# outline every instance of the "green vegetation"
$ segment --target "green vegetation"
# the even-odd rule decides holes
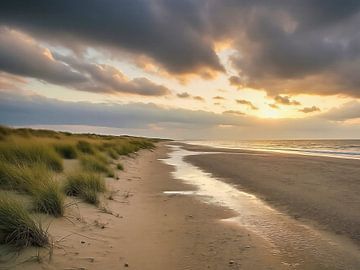
[[[122,164],[118,163],[116,167],[117,167],[118,170],[124,170],[124,168]]]
[[[28,142],[13,143],[15,144],[5,143],[0,143],[0,162],[6,162],[14,164],[19,164],[30,165],[34,164],[39,163],[43,164],[53,171],[60,172],[63,170],[63,165],[61,157],[55,152],[52,148],[41,145],[42,144],[26,141]]]
[[[95,155],[91,156],[85,155],[80,158],[80,160],[81,164],[84,169],[88,171],[101,173],[105,173],[108,176],[113,176],[113,172],[111,168],[109,167],[108,163],[105,158],[101,155]]]
[[[68,175],[64,188],[65,193],[70,196],[78,196],[82,198],[86,201],[90,203],[96,204],[98,203],[97,192],[106,192],[106,187],[104,179],[99,174],[95,174],[90,172],[81,172],[79,173],[75,173]]]
[[[109,148],[111,149],[107,149],[107,152],[109,156],[113,159],[117,159],[119,158],[119,154],[113,149]]]
[[[64,195],[59,185],[56,181],[51,179],[51,180],[40,183],[32,192],[35,209],[40,212],[50,215],[52,215],[56,217],[63,216],[64,210]]]
[[[56,152],[60,155],[65,159],[75,159],[77,156],[77,152],[75,146],[71,144],[57,143],[53,145]]]
[[[55,216],[62,216],[64,209],[63,205],[64,203],[64,197],[57,182],[53,180],[52,174],[43,164],[35,164],[31,167],[19,164],[14,165],[7,163],[0,163],[0,185],[4,188],[20,191],[24,192],[32,196],[34,203],[34,208],[38,211]]]
[[[0,243],[13,245],[17,247],[35,246],[42,247],[48,245],[49,241],[48,239],[47,232],[42,229],[41,225],[32,219],[25,207],[20,203],[18,201],[3,193],[0,193]]]
[[[90,143],[86,141],[80,140],[79,142],[78,140],[77,146],[76,144],[78,150],[83,153],[88,154],[94,154],[94,152],[95,152],[93,147]]]
[[[142,149],[151,149],[157,140],[125,136],[108,136],[92,134],[73,134],[66,132],[59,132],[48,130],[35,130],[26,128],[16,129],[0,126],[0,244],[10,244],[18,247],[31,246],[46,246],[49,242],[47,232],[42,229],[39,223],[32,218],[32,214],[39,213],[59,217],[64,216],[65,195],[78,197],[88,203],[99,205],[99,194],[106,191],[105,176],[114,177],[114,171],[111,167],[113,163],[118,170],[124,170],[123,165],[117,161],[120,155],[130,155]],[[25,205],[11,197],[16,194],[16,198],[24,199]],[[69,170],[76,170],[76,173],[68,174]],[[74,159],[70,163],[62,159]]]

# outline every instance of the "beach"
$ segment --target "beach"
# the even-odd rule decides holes
[[[16,256],[10,255],[10,259],[0,265],[6,269],[65,269],[225,269],[237,269],[253,267],[257,269],[284,269],[279,258],[273,256],[262,243],[261,239],[236,226],[225,226],[218,220],[234,216],[232,210],[205,204],[192,196],[165,195],[163,191],[180,190],[192,190],[193,187],[174,180],[171,176],[172,167],[165,164],[158,159],[166,158],[170,148],[160,143],[154,151],[142,150],[132,158],[125,157],[122,161],[126,170],[118,174],[119,180],[107,178],[108,188],[117,191],[112,200],[106,200],[106,210],[80,202],[66,211],[64,218],[45,220],[50,223],[49,231],[54,242],[51,253],[46,249],[40,249],[40,259],[32,256],[38,255],[36,248],[28,248]],[[255,246],[261,247],[262,252],[258,254],[259,250]]]
[[[358,269],[360,262],[357,238],[359,222],[355,195],[359,188],[355,173],[359,171],[356,165],[358,161],[333,160],[275,154],[251,153],[239,154],[233,151],[226,153],[214,153],[220,149],[164,143],[158,143],[155,150],[142,150],[137,154],[130,157],[120,157],[126,170],[117,172],[119,179],[107,178],[108,189],[114,191],[113,196],[100,208],[80,202],[67,210],[63,218],[46,220],[50,223],[49,232],[54,240],[51,254],[46,250],[41,251],[41,263],[36,259],[29,260],[36,252],[36,248],[28,248],[15,259],[4,265],[10,269],[115,269],[312,269]],[[248,213],[253,216],[259,211],[264,214],[264,221],[275,216],[274,221],[278,229],[299,229],[297,222],[318,228],[320,233],[334,232],[333,243],[341,243],[341,249],[335,249],[319,236],[309,236],[309,244],[316,243],[310,250],[315,254],[308,254],[305,242],[302,250],[298,250],[295,243],[284,248],[276,242],[247,224],[238,221],[239,213],[236,208],[232,209],[225,204],[214,202],[209,194],[201,194],[201,187],[178,178],[182,164],[177,167],[169,163],[177,161],[176,151],[186,151],[193,154],[185,158],[186,163],[193,170],[200,168],[206,172],[205,176],[210,178],[216,175],[226,187],[255,194],[256,198],[249,195],[250,203],[256,202],[255,212]],[[347,184],[335,189],[335,180],[322,183],[318,182],[326,168],[336,175]],[[272,210],[268,213],[267,206],[276,208],[281,214]],[[257,218],[256,223],[260,229],[263,221]],[[300,201],[296,194],[304,195],[304,202]],[[299,231],[303,236],[302,241],[308,237],[306,232]],[[305,183],[300,184],[300,179],[306,179]],[[306,172],[307,178],[299,177]],[[280,241],[291,241],[291,237]],[[342,167],[348,170],[340,173]],[[302,169],[304,165],[313,167]],[[281,222],[276,224],[280,215]],[[269,224],[268,231],[273,230]],[[328,256],[339,256],[332,259]],[[324,168],[320,171],[319,164]],[[343,222],[348,217],[348,223]],[[312,228],[310,233],[316,232]]]
[[[265,152],[218,149],[207,149],[203,147],[188,146],[184,148],[194,151],[219,151],[223,153],[213,154],[204,154],[189,156],[187,160],[204,170],[212,173],[233,184],[237,184],[243,189],[250,193],[255,194],[265,201],[298,219],[302,218],[313,221],[337,234],[345,235],[360,244],[360,213],[359,209],[360,203],[360,161],[348,159]]]

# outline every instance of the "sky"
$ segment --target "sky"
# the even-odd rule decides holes
[[[360,1],[356,0],[181,0],[71,0],[53,1],[46,0],[10,1],[4,0],[0,10],[0,124],[12,126],[25,126],[82,132],[92,132],[110,134],[126,134],[195,140],[204,139],[307,139],[360,138]]]

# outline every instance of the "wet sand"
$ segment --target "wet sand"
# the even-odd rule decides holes
[[[360,245],[360,160],[296,155],[254,151],[226,150],[225,153],[218,153],[194,155],[187,157],[186,160],[206,171],[210,172],[228,182],[237,185],[241,189],[256,195],[276,208],[290,215],[296,219],[302,219],[335,233],[346,237]],[[185,146],[188,150],[208,152],[224,151],[223,149],[219,149],[191,146]]]

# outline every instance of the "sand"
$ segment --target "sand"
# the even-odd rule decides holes
[[[207,203],[195,196],[190,195],[164,194],[163,191],[194,191],[195,187],[173,178],[172,172],[174,167],[164,164],[160,159],[166,158],[171,150],[166,143],[161,143],[155,151],[143,150],[136,155],[121,159],[126,171],[115,171],[120,180],[107,178],[108,189],[113,191],[111,200],[105,194],[101,208],[78,202],[66,210],[65,218],[52,219],[46,218],[45,223],[51,222],[49,230],[54,243],[51,252],[41,249],[39,257],[35,248],[28,249],[4,263],[0,263],[0,269],[137,269],[141,270],[178,269],[192,269],[196,270],[209,269],[304,269],[308,270],[333,269],[357,269],[358,257],[353,247],[349,248],[349,255],[334,257],[334,261],[340,261],[340,265],[352,265],[346,268],[338,267],[325,257],[320,265],[317,261],[317,257],[321,257],[321,253],[309,254],[301,252],[283,254],[277,250],[271,242],[247,227],[234,222],[228,222],[238,215],[233,210]],[[271,205],[281,210],[284,216],[290,213],[290,219],[312,225],[321,226],[356,241],[359,233],[359,199],[358,167],[359,161],[354,161],[263,153],[256,155],[252,152],[237,154],[237,150],[229,153],[205,155],[196,155],[186,158],[192,163],[230,183],[242,189],[257,195]],[[213,149],[186,146],[191,150],[218,151]],[[293,248],[291,241],[288,245]],[[75,201],[69,198],[70,203]]]
[[[225,225],[218,220],[233,216],[233,211],[203,203],[191,196],[164,195],[162,191],[173,190],[193,190],[191,186],[185,185],[171,177],[172,168],[157,159],[165,157],[169,149],[164,145],[159,145],[155,151],[142,150],[136,157],[123,159],[125,171],[117,171],[120,180],[108,179],[108,188],[117,191],[112,200],[106,200],[102,210],[96,207],[80,202],[66,210],[66,218],[47,220],[51,222],[49,230],[54,242],[50,258],[48,250],[41,250],[40,257],[31,257],[37,254],[36,248],[30,248],[0,265],[0,269],[136,269],[142,270],[161,269],[288,269],[281,263],[281,257],[271,254],[269,246],[260,238],[237,226]]]
[[[360,245],[360,160],[307,156],[302,155],[261,152],[237,151],[231,150],[227,153],[189,156],[186,160],[220,177],[225,181],[237,185],[248,192],[256,195],[275,207],[297,219],[307,219],[314,222],[318,225],[335,233],[343,235],[351,239]],[[207,149],[191,146],[187,149],[206,151]],[[214,151],[214,149],[207,150]]]

